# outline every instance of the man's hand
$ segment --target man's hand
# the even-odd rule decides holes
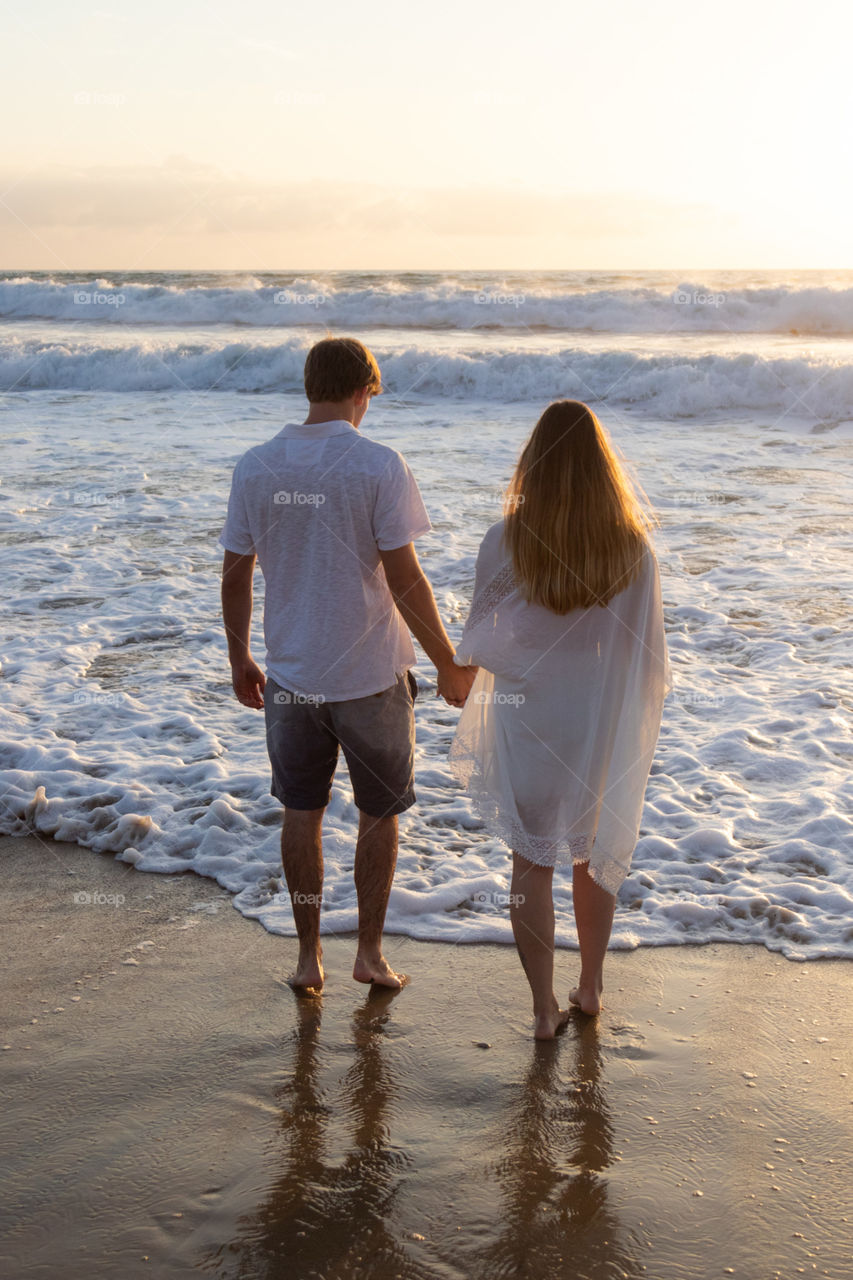
[[[241,704],[256,709],[264,708],[263,693],[265,682],[264,674],[251,657],[250,641],[253,595],[253,577],[256,559],[255,554],[241,554],[227,550],[224,555],[222,577],[222,607],[234,692]]]
[[[457,666],[453,661],[454,651],[438,612],[431,587],[420,566],[413,544],[409,544],[392,550],[378,550],[389,588],[399,611],[410,630],[435,665],[438,675],[438,693],[451,705],[459,707],[464,705],[478,668]]]
[[[459,666],[452,661],[443,664],[438,669],[437,692],[446,700],[449,705],[460,707],[465,703],[479,668],[475,666]]]
[[[263,691],[265,686],[265,675],[261,669],[250,656],[232,663],[232,683],[236,697],[245,706],[257,709],[264,709]]]

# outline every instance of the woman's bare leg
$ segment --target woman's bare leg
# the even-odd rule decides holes
[[[513,851],[513,872],[511,889],[510,916],[517,949],[533,995],[535,1028],[533,1033],[537,1039],[551,1039],[568,1020],[569,1013],[560,1009],[553,990],[554,946],[554,914],[552,890],[553,869],[535,865]]]
[[[579,1006],[585,1013],[594,1014],[600,1012],[602,1005],[601,997],[603,990],[603,966],[611,932],[616,898],[596,883],[588,873],[588,863],[576,863],[573,868],[573,901],[581,958],[581,974],[578,986],[571,991],[569,997],[570,1002]]]

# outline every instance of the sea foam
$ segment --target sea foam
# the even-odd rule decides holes
[[[556,351],[509,350],[486,345],[448,353],[414,342],[406,347],[372,344],[381,365],[384,387],[396,399],[517,403],[572,398],[638,408],[663,418],[687,418],[746,411],[837,421],[853,418],[853,358],[822,358],[815,354],[773,357],[754,353],[728,354],[675,353],[642,355],[616,347],[597,352],[568,345]],[[146,339],[108,344],[68,334],[51,340],[0,335],[0,390],[159,391],[275,393],[300,391],[305,355],[314,338],[293,336],[262,342]]]
[[[445,329],[531,329],[631,333],[670,332],[727,332],[853,336],[853,287],[821,285],[743,285],[711,278],[673,279],[671,283],[617,288],[583,286],[571,276],[520,273],[476,279],[453,276],[419,287],[399,278],[362,273],[344,284],[334,275],[284,276],[275,284],[251,276],[232,284],[190,284],[166,273],[152,283],[131,277],[9,278],[0,282],[0,319],[42,319],[118,325],[237,325],[284,328],[312,323],[331,327]]]

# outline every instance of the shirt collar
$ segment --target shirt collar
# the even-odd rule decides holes
[[[334,420],[326,422],[313,424],[303,424],[287,423],[278,434],[278,437],[310,439],[320,439],[357,431],[348,420]]]

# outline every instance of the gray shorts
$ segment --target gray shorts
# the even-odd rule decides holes
[[[267,678],[264,693],[267,744],[272,770],[271,793],[290,809],[309,810],[324,808],[329,802],[340,747],[344,751],[357,808],[370,816],[383,817],[402,813],[414,804],[414,726],[413,703],[418,689],[414,677],[408,672],[397,677],[396,684],[380,692],[353,700],[323,702],[291,692]]]

